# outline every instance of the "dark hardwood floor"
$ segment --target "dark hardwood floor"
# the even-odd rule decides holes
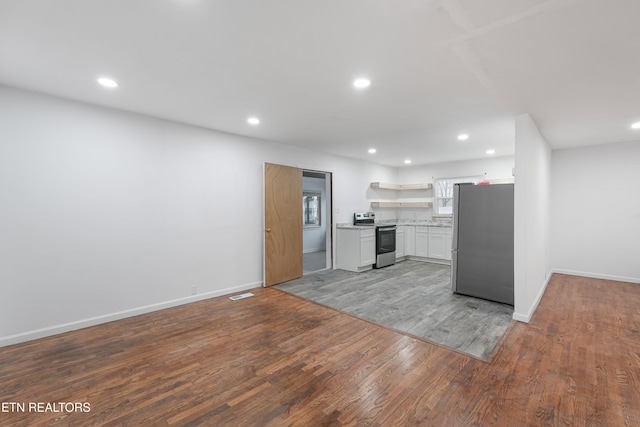
[[[514,322],[489,363],[401,334],[274,289],[255,289],[255,297],[232,302],[225,296],[0,349],[0,400],[5,410],[10,402],[89,402],[89,412],[0,412],[0,426],[102,425],[111,426],[170,425],[295,426],[350,425],[398,426],[419,424],[429,426],[508,426],[551,425],[640,426],[640,285],[559,275],[554,276],[530,325]]]

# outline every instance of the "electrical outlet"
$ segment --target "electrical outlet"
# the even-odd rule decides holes
[[[196,295],[198,292],[198,286],[196,285],[192,285],[191,290],[191,295]]]

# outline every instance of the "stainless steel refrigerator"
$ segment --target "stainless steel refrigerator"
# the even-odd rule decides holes
[[[451,275],[453,292],[508,304],[514,305],[514,184],[481,185],[465,184],[455,184],[453,196],[453,222],[452,267]]]

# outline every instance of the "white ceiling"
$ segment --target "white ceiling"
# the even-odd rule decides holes
[[[406,157],[418,164],[486,157],[486,150],[493,147],[500,156],[514,152],[514,115],[530,113],[553,148],[639,140],[640,132],[629,127],[640,118],[640,0],[108,0],[1,0],[0,5],[0,84],[13,86],[242,135],[320,150],[400,167]],[[112,91],[95,84],[99,76],[113,77],[121,85]],[[352,88],[354,78],[366,75],[373,82],[366,91]],[[245,120],[252,114],[262,119],[260,126],[251,127]],[[471,136],[465,143],[456,139],[463,131]],[[366,152],[371,146],[379,150],[374,156]]]

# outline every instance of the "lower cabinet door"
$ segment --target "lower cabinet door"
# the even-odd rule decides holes
[[[415,255],[421,257],[428,257],[428,232],[427,227],[416,227],[415,240]]]
[[[416,226],[405,226],[405,256],[415,256],[415,232]]]
[[[375,234],[372,236],[361,236],[360,257],[360,266],[363,266],[375,264],[376,260],[376,247]]]
[[[436,259],[451,260],[452,238],[450,231],[445,229],[435,230],[432,228],[429,232],[428,257]]]
[[[405,238],[404,227],[401,231],[399,226],[396,232],[396,258],[400,258],[405,256]]]

